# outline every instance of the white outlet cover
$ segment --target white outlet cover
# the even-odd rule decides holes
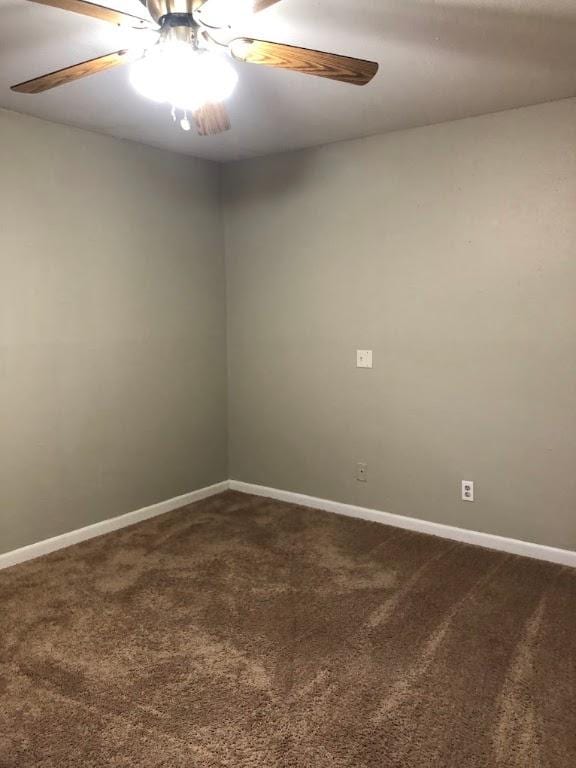
[[[462,501],[473,502],[474,500],[474,482],[469,480],[463,480],[461,483],[461,497]]]
[[[356,368],[372,368],[372,350],[356,350]]]

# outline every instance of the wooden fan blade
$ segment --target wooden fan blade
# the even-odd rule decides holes
[[[81,0],[28,0],[31,2],[64,10],[80,14],[118,25],[129,25],[133,27],[146,27],[155,28],[154,24],[150,18],[144,18],[112,9]]]
[[[19,93],[36,94],[79,79],[123,64],[129,61],[128,51],[123,50],[83,62],[24,82],[11,87],[11,90]]]
[[[253,13],[257,13],[279,2],[281,0],[254,0],[253,5]]]
[[[241,61],[292,70],[307,74],[314,75],[357,85],[365,85],[372,79],[378,70],[378,64],[374,62],[288,45],[248,38],[237,38],[230,43],[230,51],[235,58]]]
[[[222,103],[207,103],[193,113],[193,115],[199,135],[212,135],[227,131],[231,128],[230,120],[225,107]]]

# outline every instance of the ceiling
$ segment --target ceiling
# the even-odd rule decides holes
[[[39,95],[22,95],[9,92],[10,85],[59,68],[128,46],[139,32],[118,28],[103,22],[21,0],[0,0],[0,106],[19,112],[213,160],[228,161],[497,111],[576,95],[576,3],[572,0],[331,0],[286,0],[236,25],[233,32],[379,61],[380,71],[368,86],[358,87],[291,72],[235,63],[241,77],[237,88],[228,104],[233,130],[210,138],[183,132],[171,120],[169,107],[147,101],[134,92],[128,81],[128,66],[102,73]],[[139,14],[144,10],[137,0],[103,0],[101,4]]]

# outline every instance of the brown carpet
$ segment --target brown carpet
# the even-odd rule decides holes
[[[0,573],[0,764],[1,768],[121,766],[186,768],[571,768],[576,766],[576,571],[395,529],[235,493],[226,494]]]

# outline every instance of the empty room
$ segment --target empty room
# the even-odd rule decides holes
[[[96,0],[0,0],[0,768],[576,768],[576,2],[568,0]]]

